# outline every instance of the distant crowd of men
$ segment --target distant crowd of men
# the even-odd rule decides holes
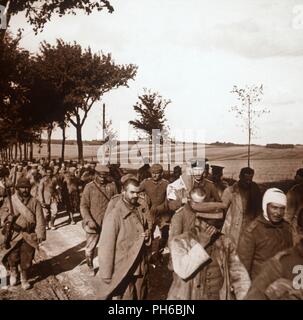
[[[101,299],[148,299],[148,280],[150,266],[163,262],[163,256],[169,254],[168,269],[173,272],[173,280],[166,299],[191,300],[272,299],[303,299],[303,167],[297,170],[293,187],[286,194],[278,188],[268,188],[263,195],[258,185],[253,181],[254,170],[248,167],[242,168],[239,174],[239,180],[227,183],[223,176],[223,167],[205,164],[205,159],[193,159],[181,166],[176,166],[168,180],[164,179],[163,167],[156,163],[150,166],[148,161],[134,173],[128,173],[117,165],[103,165],[92,162],[78,163],[73,161],[44,160],[25,162],[0,163],[0,260],[8,272],[10,287],[20,284],[24,291],[31,288],[29,273],[36,250],[43,241],[47,241],[47,233],[59,227],[56,221],[59,212],[67,214],[69,223],[76,224],[80,216],[86,237],[85,256],[89,274],[96,276],[93,261],[98,246],[99,272]]]

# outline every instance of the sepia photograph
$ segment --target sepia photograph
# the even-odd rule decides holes
[[[112,301],[104,312],[108,317],[129,316],[140,318],[151,316],[198,316],[200,312],[194,302],[214,300],[303,300],[303,0],[0,0],[0,303],[9,300],[54,301],[87,300]],[[131,308],[117,300],[137,301]],[[149,300],[148,308],[138,304]]]

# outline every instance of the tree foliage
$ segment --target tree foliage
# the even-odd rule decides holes
[[[266,108],[260,107],[260,103],[263,95],[263,86],[262,84],[259,86],[255,85],[249,86],[245,86],[245,88],[238,88],[236,85],[231,92],[237,96],[237,100],[241,103],[240,104],[232,107],[231,111],[235,113],[236,117],[242,120],[243,122],[242,126],[248,135],[248,166],[250,166],[250,154],[251,138],[256,134],[257,128],[257,119],[261,117],[264,114],[270,112]]]
[[[8,8],[8,20],[12,16],[17,14],[21,12],[25,13],[27,20],[33,27],[35,32],[41,31],[46,23],[51,20],[52,16],[56,14],[61,17],[66,14],[71,14],[75,15],[78,10],[83,10],[87,15],[91,14],[95,10],[100,11],[106,9],[110,14],[115,10],[109,1],[105,0],[92,1],[90,0],[21,0],[0,0],[0,4]]]
[[[64,108],[66,112],[68,120],[76,129],[77,133],[78,151],[78,157],[80,161],[83,159],[82,128],[93,105],[97,101],[106,93],[113,89],[123,86],[128,87],[128,81],[135,78],[137,67],[131,64],[127,65],[119,65],[115,63],[110,54],[98,53],[99,54],[92,53],[91,49],[82,49],[80,45],[76,43],[66,43],[62,40],[57,40],[56,45],[51,45],[45,42],[41,46],[41,52],[38,57],[38,59],[44,67],[44,75],[55,87],[64,99]]]
[[[154,128],[163,132],[164,131],[169,129],[166,125],[167,121],[165,114],[166,108],[171,102],[171,100],[167,100],[163,98],[160,94],[156,92],[152,92],[151,90],[144,89],[144,93],[142,95],[138,96],[139,100],[133,107],[137,115],[137,119],[129,122],[135,129],[143,131],[150,138],[152,138]]]

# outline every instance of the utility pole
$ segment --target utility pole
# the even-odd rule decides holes
[[[106,130],[105,123],[105,103],[103,103],[103,113],[102,128],[103,131],[102,132],[102,138],[104,142],[105,139],[105,128]]]

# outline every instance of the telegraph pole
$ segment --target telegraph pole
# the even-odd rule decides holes
[[[104,142],[105,139],[105,127],[106,129],[105,124],[105,103],[103,103],[103,113],[102,128],[102,138]]]

